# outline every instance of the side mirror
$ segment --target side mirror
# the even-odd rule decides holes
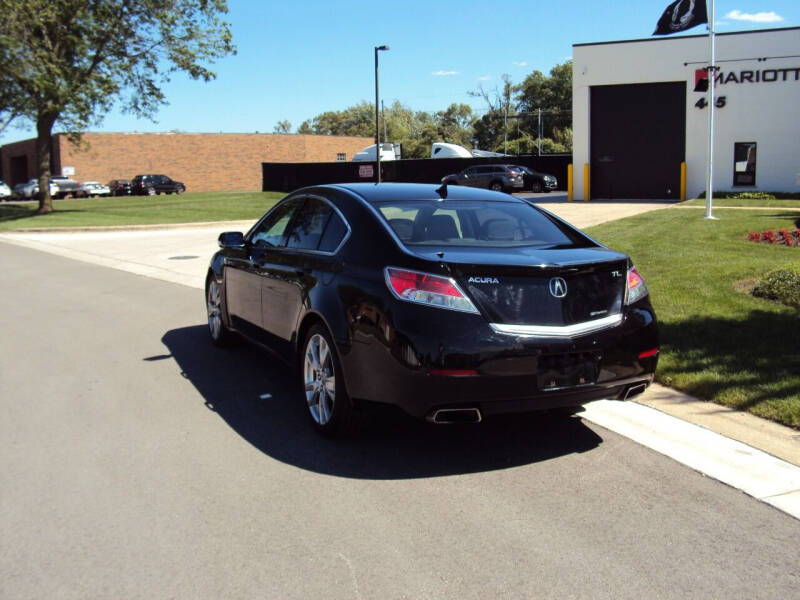
[[[219,235],[218,244],[220,248],[240,249],[245,247],[245,242],[244,235],[240,232],[224,232]]]

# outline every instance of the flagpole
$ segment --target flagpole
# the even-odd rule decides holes
[[[716,68],[715,61],[715,42],[714,19],[714,0],[710,0],[710,13],[708,21],[709,36],[710,42],[710,65],[708,68],[708,104],[709,108],[708,133],[707,171],[706,184],[706,208],[705,219],[715,219],[712,213],[713,199],[713,143],[714,133],[715,83]]]

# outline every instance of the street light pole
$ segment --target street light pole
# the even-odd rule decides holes
[[[375,141],[376,159],[377,183],[381,183],[380,154],[381,156],[379,129],[379,96],[378,53],[380,51],[388,51],[390,46],[384,45],[374,47],[375,75]]]

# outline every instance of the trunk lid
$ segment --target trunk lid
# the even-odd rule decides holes
[[[627,277],[628,259],[626,255],[600,247],[557,249],[538,249],[534,247],[481,249],[480,253],[469,249],[448,247],[434,248],[414,248],[413,252],[422,258],[444,264],[452,276],[490,322],[501,324],[563,326],[599,319],[620,313],[623,304]]]

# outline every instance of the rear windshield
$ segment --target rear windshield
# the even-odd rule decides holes
[[[501,202],[418,200],[420,201],[380,202],[374,203],[401,241],[407,245],[418,246],[518,247],[523,246],[571,247],[585,247],[594,245],[579,233],[561,224],[527,204],[515,202]]]

